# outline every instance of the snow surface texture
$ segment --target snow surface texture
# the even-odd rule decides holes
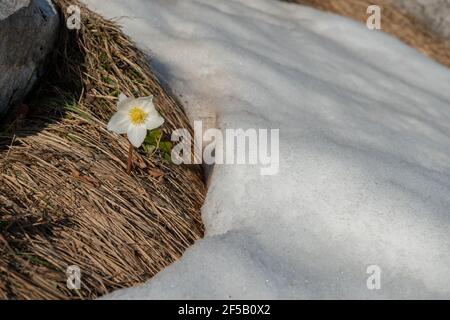
[[[274,176],[260,176],[258,167],[239,165],[215,165],[202,213],[207,230],[205,238],[186,251],[182,259],[164,270],[144,285],[115,292],[105,297],[109,299],[264,299],[356,298],[361,299],[396,298],[450,298],[450,70],[428,59],[395,39],[344,18],[300,6],[273,1],[253,0],[218,1],[204,0],[109,0],[84,0],[92,8],[108,17],[120,17],[125,31],[152,56],[154,67],[175,92],[182,94],[185,108],[192,114],[202,107],[217,113],[218,128],[280,128],[280,173]],[[366,267],[377,264],[381,269],[381,290],[368,290]]]

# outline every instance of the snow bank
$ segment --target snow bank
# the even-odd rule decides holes
[[[106,297],[112,299],[161,299],[320,298],[450,298],[450,70],[424,57],[391,37],[346,19],[299,6],[272,1],[254,0],[215,1],[199,0],[168,1],[122,0],[85,0],[91,7],[108,17],[120,17],[126,33],[154,58],[152,63],[162,77],[181,97],[185,107],[194,119],[199,109],[217,113],[217,127],[222,128],[280,128],[280,174],[273,176],[261,176],[257,167],[238,165],[215,166],[202,214],[207,228],[206,237],[186,252],[183,258],[141,286],[116,292]],[[378,265],[381,270],[381,290],[369,290],[366,285],[368,265]]]

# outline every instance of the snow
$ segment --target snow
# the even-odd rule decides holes
[[[152,57],[152,65],[166,84],[178,94],[192,120],[201,116],[216,117],[217,128],[280,128],[280,169],[277,175],[261,176],[257,165],[216,165],[212,173],[207,198],[202,211],[207,236],[185,252],[184,256],[143,285],[114,292],[105,299],[311,299],[450,298],[450,73],[448,69],[432,61],[391,37],[344,18],[296,5],[266,0],[152,0],[109,0],[82,0],[108,18],[119,17],[125,31]],[[366,268],[375,264],[381,268],[381,290],[368,290]]]

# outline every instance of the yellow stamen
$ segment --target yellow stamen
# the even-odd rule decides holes
[[[129,112],[129,114],[130,120],[133,125],[139,125],[144,124],[147,117],[147,113],[143,111],[140,107],[133,107]]]

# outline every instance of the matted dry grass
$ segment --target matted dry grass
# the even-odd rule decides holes
[[[204,234],[199,211],[206,194],[201,169],[193,166],[177,166],[166,160],[158,149],[148,154],[141,150],[136,156],[136,164],[131,177],[125,173],[128,144],[126,138],[107,131],[106,123],[116,108],[117,96],[120,90],[130,96],[154,95],[156,107],[166,120],[163,130],[166,136],[175,128],[190,128],[186,117],[180,105],[166,93],[148,68],[147,60],[122,33],[116,25],[89,11],[82,6],[83,28],[78,32],[70,32],[64,27],[55,52],[51,72],[24,107],[19,109],[0,134],[0,299],[51,299],[94,298],[116,289],[131,286],[147,280],[160,270],[180,257],[184,250]],[[66,286],[66,267],[77,264],[82,270],[82,287],[80,291],[69,290]],[[74,0],[56,0],[63,13],[68,4],[77,4]]]
[[[286,1],[311,6],[317,9],[331,12],[357,20],[365,23],[368,17],[367,8],[370,5],[379,5],[382,10],[382,31],[391,34],[407,44],[415,48],[423,54],[437,61],[446,66],[450,67],[450,43],[436,35],[422,22],[401,9],[395,6],[393,1],[389,0],[284,0]]]

